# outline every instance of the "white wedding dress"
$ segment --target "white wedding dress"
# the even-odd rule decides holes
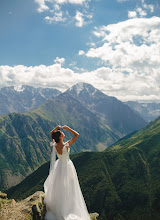
[[[69,157],[70,147],[68,151],[67,150],[68,143],[65,144],[62,150],[62,155],[58,153],[55,147],[57,145],[51,142],[53,146],[51,157],[50,171],[48,176],[44,184],[45,200],[47,211],[45,217],[46,220],[90,220],[90,218],[82,192],[79,183],[77,175],[76,170],[73,163]],[[56,152],[59,159],[55,160],[55,152]]]

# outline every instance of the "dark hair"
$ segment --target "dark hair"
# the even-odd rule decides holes
[[[60,130],[58,130],[52,133],[52,137],[55,141],[57,143],[61,140],[59,138],[61,134]]]

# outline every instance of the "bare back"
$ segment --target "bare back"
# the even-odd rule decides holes
[[[65,142],[63,146],[61,146],[57,144],[56,144],[55,148],[56,148],[58,154],[62,155],[62,151],[64,146],[68,143],[68,142],[69,141]],[[69,150],[69,146],[66,146],[67,150],[68,152]]]

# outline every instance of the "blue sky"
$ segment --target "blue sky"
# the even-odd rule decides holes
[[[159,100],[160,88],[159,89],[160,67],[159,59],[160,53],[158,48],[160,45],[159,37],[160,31],[160,9],[158,1],[154,0],[150,1],[144,0],[113,0],[111,1],[101,0],[15,0],[1,0],[0,15],[0,28],[1,32],[0,37],[0,74],[1,78],[0,87],[14,85],[14,86],[25,84],[36,86],[51,87],[55,87],[60,90],[64,91],[76,83],[82,81],[90,83],[108,95],[114,96],[122,100]]]
[[[1,47],[3,52],[0,57],[0,65],[18,65],[20,64],[29,66],[32,65],[41,65],[39,64],[51,65],[56,57],[65,57],[66,61],[71,62],[77,58],[78,51],[82,49],[84,50],[88,48],[86,44],[90,42],[92,38],[91,33],[95,26],[105,25],[123,20],[127,18],[127,14],[124,5],[130,5],[130,3],[126,3],[120,4],[116,1],[93,1],[89,3],[90,8],[86,9],[89,13],[93,14],[93,18],[86,24],[82,27],[77,27],[75,24],[74,17],[77,9],[83,11],[85,7],[77,4],[67,4],[63,5],[64,10],[70,10],[72,14],[72,19],[69,19],[65,22],[54,22],[49,24],[43,19],[49,15],[53,15],[48,10],[40,13],[37,12],[39,5],[33,0],[28,0],[24,1],[20,0],[2,0],[0,11],[0,26],[2,27],[3,33],[0,37]]]

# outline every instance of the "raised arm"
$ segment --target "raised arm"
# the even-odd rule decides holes
[[[70,147],[75,141],[76,141],[79,135],[80,134],[66,125],[65,125],[61,127],[65,130],[71,131],[70,132],[75,136],[70,140],[68,142]]]
[[[50,133],[51,142],[53,142],[52,133],[62,128],[63,127],[59,125],[55,127]]]

